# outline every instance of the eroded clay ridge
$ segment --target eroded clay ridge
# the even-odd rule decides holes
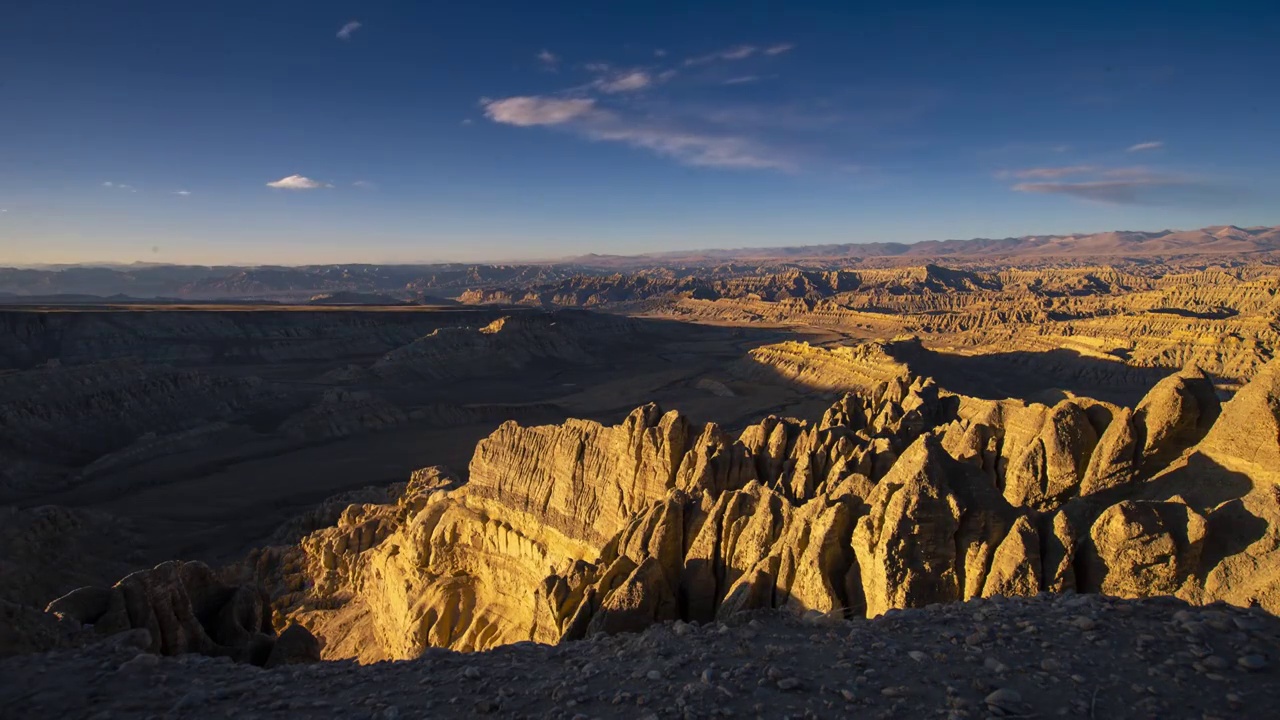
[[[1198,604],[1217,600],[1280,611],[1280,490],[1280,366],[1274,362],[1221,408],[1208,379],[1194,369],[1168,377],[1132,409],[1076,397],[1051,406],[972,399],[941,391],[931,379],[903,377],[842,398],[815,424],[772,416],[732,437],[713,424],[697,427],[680,414],[645,405],[614,427],[575,419],[558,426],[524,427],[508,422],[477,447],[466,484],[441,467],[419,471],[394,503],[350,505],[332,526],[310,533],[299,544],[258,550],[240,570],[239,585],[269,588],[272,627],[304,626],[324,641],[326,658],[414,658],[431,645],[471,651],[524,640],[551,642],[644,627],[662,620],[708,621],[758,607],[857,616],[977,597],[1075,591],[1121,596],[1174,595]],[[78,591],[50,608],[82,623],[101,624],[102,591]],[[147,627],[147,612],[129,612],[130,625]],[[145,572],[126,580],[147,587]]]
[[[543,287],[468,291],[460,299],[469,303],[517,303],[534,306],[603,308],[704,321],[744,323],[796,323],[852,330],[880,337],[909,333],[961,346],[982,346],[1037,351],[1064,347],[1109,354],[1137,366],[1177,369],[1193,363],[1218,377],[1245,381],[1266,362],[1280,338],[1280,270],[1273,265],[1185,267],[1135,265],[971,271],[936,265],[894,268],[827,271],[799,270],[717,279],[678,277],[659,272],[574,277]]]

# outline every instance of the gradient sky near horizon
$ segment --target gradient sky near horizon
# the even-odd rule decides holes
[[[557,1],[383,2],[211,2],[8,0],[0,11],[0,264],[98,261],[302,263],[522,259],[699,248],[937,239],[1280,223],[1280,5],[1253,2],[959,3]]]

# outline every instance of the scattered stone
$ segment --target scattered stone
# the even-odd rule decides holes
[[[989,694],[984,698],[984,702],[989,706],[1010,712],[1016,711],[1022,708],[1022,696],[1015,690],[1008,688],[1001,688]]]
[[[1237,663],[1240,667],[1251,672],[1256,672],[1268,669],[1269,663],[1265,656],[1257,654],[1250,654],[1239,657]]]

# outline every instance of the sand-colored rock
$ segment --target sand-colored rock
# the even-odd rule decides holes
[[[1041,589],[1043,576],[1041,564],[1039,536],[1027,516],[1019,517],[996,551],[984,585],[983,596],[1001,595],[1006,596],[1024,595],[1028,596],[1037,594]]]
[[[1255,379],[1243,388],[1222,409],[1221,415],[1209,431],[1200,447],[1209,456],[1229,466],[1236,466],[1250,474],[1280,483],[1280,360],[1273,360],[1259,372]]]
[[[1093,524],[1087,549],[1089,577],[1085,579],[1085,589],[1123,597],[1134,597],[1152,594],[1178,594],[1197,569],[1206,535],[1206,520],[1182,502],[1123,501],[1107,509]]]
[[[1135,423],[1140,428],[1143,441],[1142,453],[1144,461],[1159,466],[1166,464],[1184,450],[1199,441],[1214,423],[1219,414],[1220,406],[1212,384],[1199,369],[1192,366],[1159,382],[1137,406],[1134,412]]]

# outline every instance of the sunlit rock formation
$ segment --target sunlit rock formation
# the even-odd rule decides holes
[[[258,550],[246,566],[271,590],[275,627],[299,622],[325,641],[324,656],[374,660],[416,656],[432,645],[472,651],[523,640],[550,642],[642,628],[665,619],[708,621],[753,608],[873,616],[895,609],[988,596],[1074,590],[1128,596],[1171,594],[1199,604],[1219,600],[1280,610],[1280,496],[1274,476],[1280,445],[1279,363],[1273,363],[1221,410],[1202,374],[1192,368],[1159,384],[1133,410],[1078,397],[1051,406],[961,397],[940,389],[932,380],[904,376],[843,397],[816,424],[771,416],[734,436],[651,405],[637,409],[616,427],[576,419],[557,426],[523,427],[509,422],[478,446],[465,483],[439,467],[418,472],[394,503],[350,505],[332,527],[318,529],[296,546]]]

